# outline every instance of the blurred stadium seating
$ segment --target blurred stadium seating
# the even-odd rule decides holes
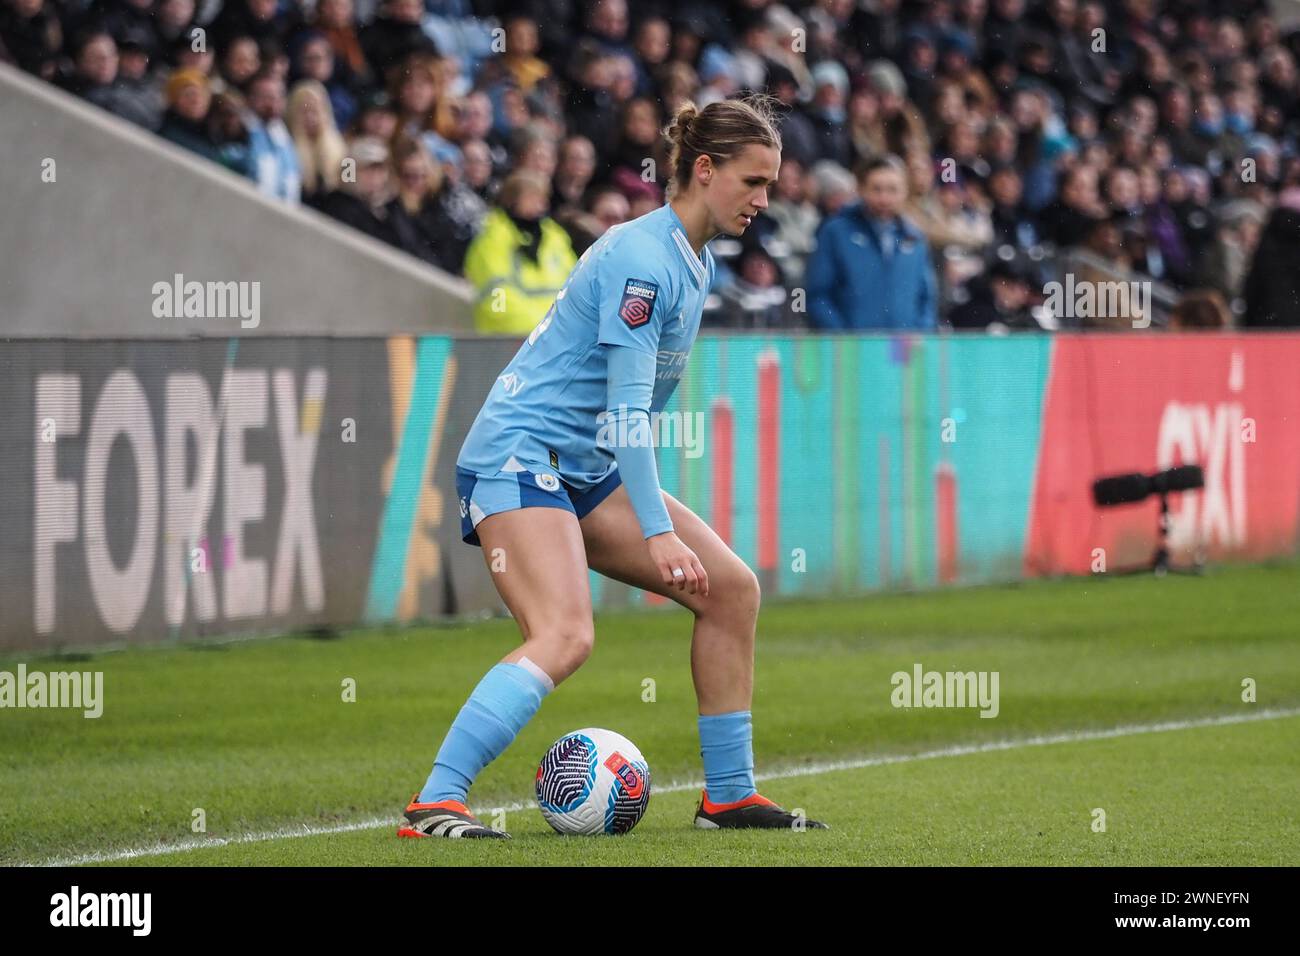
[[[797,291],[820,224],[857,198],[851,169],[883,152],[906,161],[911,190],[906,213],[927,237],[941,293],[940,318],[955,327],[999,330],[1088,327],[1091,323],[1043,309],[1044,287],[1071,268],[1061,251],[1083,249],[1101,275],[1159,284],[1154,325],[1163,327],[1184,293],[1214,289],[1224,307],[1177,312],[1176,325],[1291,326],[1300,312],[1296,270],[1278,267],[1300,256],[1300,88],[1296,4],[1254,0],[987,0],[823,0],[785,5],[759,0],[690,3],[417,0],[0,0],[0,58],[249,179],[278,202],[307,204],[435,267],[458,273],[506,174],[529,169],[552,181],[550,212],[578,253],[606,228],[661,204],[667,175],[661,127],[683,99],[702,105],[749,90],[767,90],[783,102],[784,167],[769,209],[742,240],[715,240],[721,267],[705,322],[716,327],[794,330],[816,325]],[[516,218],[521,255],[534,225]]]

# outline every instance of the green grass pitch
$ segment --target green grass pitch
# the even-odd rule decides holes
[[[1300,564],[1214,567],[1201,578],[1106,577],[874,596],[852,601],[768,603],[759,619],[754,710],[756,759],[762,793],[832,825],[830,832],[709,832],[690,827],[701,774],[689,662],[690,616],[682,610],[598,615],[596,652],[584,667],[551,696],[511,748],[481,774],[469,805],[488,822],[499,807],[514,841],[399,840],[394,827],[402,806],[422,784],[443,733],[475,683],[518,639],[511,620],[351,632],[337,639],[294,637],[26,659],[28,670],[103,670],[105,703],[99,720],[68,710],[0,709],[0,863],[86,862],[193,865],[720,865],[811,864],[1282,865],[1300,860]],[[633,739],[650,763],[654,788],[646,818],[624,837],[564,838],[552,833],[530,801],[536,762],[556,737],[584,726],[606,726]],[[973,709],[895,709],[890,677],[919,663],[927,670],[999,672],[1000,712],[990,720]],[[1243,679],[1255,680],[1257,701],[1242,701]],[[196,808],[204,811],[206,833],[192,832]],[[356,702],[342,700],[347,678],[355,680]]]

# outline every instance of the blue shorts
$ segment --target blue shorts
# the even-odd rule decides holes
[[[456,481],[463,541],[476,546],[482,546],[474,527],[486,517],[497,513],[535,506],[559,508],[575,514],[581,520],[622,484],[617,467],[595,486],[582,492],[548,471],[530,471],[500,472],[494,475],[478,474],[457,466]]]

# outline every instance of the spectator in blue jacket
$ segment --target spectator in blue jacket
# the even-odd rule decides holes
[[[283,81],[270,70],[258,74],[249,84],[248,102],[251,112],[248,119],[251,160],[256,183],[263,194],[295,204],[301,201],[301,172],[296,147],[283,120],[286,98]]]
[[[811,328],[821,330],[866,330],[871,329],[929,331],[937,326],[937,287],[927,242],[918,228],[901,215],[906,188],[905,166],[895,155],[871,159],[860,166],[857,177],[860,199],[827,219],[817,231],[817,247],[809,258],[805,280]]]

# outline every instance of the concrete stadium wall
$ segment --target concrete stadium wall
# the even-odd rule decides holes
[[[1300,335],[1028,335],[1024,336],[701,336],[679,386],[656,426],[662,486],[702,516],[759,575],[766,597],[849,596],[885,589],[1006,581],[1043,575],[1119,570],[1148,560],[1156,544],[1157,503],[1096,510],[1088,492],[1095,477],[1197,462],[1205,469],[1205,490],[1174,496],[1171,546],[1180,560],[1203,547],[1214,560],[1251,560],[1296,553],[1300,518]],[[418,620],[502,610],[480,550],[462,543],[454,461],[483,399],[518,346],[517,340],[427,336],[379,338],[250,338],[192,341],[15,341],[0,346],[0,650],[35,651]],[[655,605],[666,601],[591,574],[597,608]]]
[[[277,335],[375,336],[402,333],[473,332],[469,284],[307,209],[293,208],[263,197],[248,181],[9,66],[0,63],[0,251],[0,337],[167,337]],[[219,310],[219,317],[155,318],[155,283],[173,283],[177,274],[187,282],[259,282],[257,325],[232,310]]]

